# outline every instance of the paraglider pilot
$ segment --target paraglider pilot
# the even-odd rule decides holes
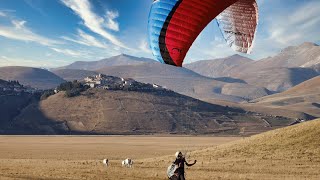
[[[185,159],[185,158],[182,153],[178,151],[177,153],[176,151],[175,157],[176,155],[176,159],[173,164],[177,167],[176,168],[174,172],[174,175],[170,177],[170,180],[185,180],[185,172],[184,165],[191,166],[193,166],[197,162],[195,159],[194,163],[189,164]]]

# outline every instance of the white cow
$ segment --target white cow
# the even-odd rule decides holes
[[[133,163],[132,159],[128,158],[122,161],[122,167],[124,167],[131,168],[133,164]]]
[[[107,168],[108,166],[108,159],[103,159],[103,163]]]

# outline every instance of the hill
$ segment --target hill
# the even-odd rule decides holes
[[[320,175],[318,170],[320,167],[320,140],[320,119],[311,121],[288,127],[271,131],[261,134],[233,143],[203,150],[194,152],[189,156],[193,159],[197,159],[200,162],[204,162],[203,166],[207,168],[198,167],[195,171],[194,169],[196,177],[201,179],[207,177],[217,177],[233,179],[239,179],[243,178],[248,179],[319,179]],[[207,173],[200,173],[204,171]]]
[[[273,68],[306,68],[311,67],[320,63],[320,47],[316,44],[307,42],[297,46],[290,46],[284,49],[278,54],[272,57],[265,58],[257,61],[254,61],[253,63],[241,65],[241,66],[243,73],[245,73],[253,69],[256,71],[260,69]],[[235,70],[234,68],[233,73],[237,74],[238,73],[236,69]]]
[[[319,75],[319,73],[314,70],[310,68],[282,68],[284,67],[277,68],[273,67],[271,68],[266,68],[257,70],[253,69],[249,71],[236,74],[236,75],[232,77],[235,77],[243,80],[249,84],[254,85],[260,87],[264,87],[271,91],[276,92],[282,92],[303,82]]]
[[[98,72],[109,75],[127,78],[132,78],[141,82],[154,84],[158,84],[179,93],[199,99],[221,99],[236,102],[253,99],[265,96],[270,94],[270,92],[264,88],[246,84],[241,81],[238,81],[231,78],[221,79],[217,79],[205,77],[185,68],[179,68],[172,66],[162,64],[158,63],[146,63],[138,65],[116,66],[105,67],[96,71]]]
[[[238,78],[243,80],[250,84],[265,87],[271,91],[281,92],[286,90],[320,74],[311,67],[315,66],[320,63],[320,48],[318,45],[311,43],[304,43],[298,46],[291,46],[282,50],[280,53],[273,57],[266,58],[249,64],[245,64],[233,69],[230,73],[230,77]]]
[[[253,64],[252,67],[258,68],[259,65],[261,67],[259,68],[266,67],[285,67],[289,68],[302,67],[306,68],[320,63],[320,46],[316,44],[308,42],[303,43],[297,46],[290,46],[282,50],[280,53],[273,57],[269,57],[261,60],[257,64]]]
[[[7,66],[9,67],[0,67],[0,79],[9,80],[16,80],[18,81],[25,86],[30,86],[34,88],[43,89],[47,89],[54,88],[58,85],[65,81],[64,80],[58,76],[46,70],[37,68],[27,67],[11,66]]]
[[[254,61],[250,59],[236,54],[236,55],[231,56],[224,58],[217,59],[211,60],[206,60],[198,61],[193,63],[187,64],[184,67],[205,76],[217,78],[215,77],[229,77],[230,75],[230,70],[234,68],[244,64],[253,62]]]
[[[244,110],[254,112],[276,116],[281,116],[299,119],[306,119],[308,120],[320,117],[320,88],[320,76],[318,76],[293,87],[286,91],[256,99],[252,100],[248,102],[238,103],[233,103],[224,101],[220,101],[209,99],[206,101],[209,102],[244,109]]]
[[[293,111],[302,112],[309,114],[316,117],[320,117],[320,76],[314,78],[300,84],[288,90],[281,93],[268,96],[251,101],[256,104],[253,106],[264,106],[282,109],[285,109]]]
[[[247,113],[241,110],[207,103],[169,91],[163,90],[152,92],[128,91],[111,91],[100,89],[89,89],[77,97],[67,98],[63,92],[53,95],[37,104],[33,104],[24,109],[13,121],[13,126],[21,127],[17,133],[26,134],[67,134],[139,134],[162,133],[166,134],[170,133],[187,134],[218,134],[239,135],[240,128],[245,127],[244,134],[253,134],[279,127],[291,124],[295,120],[283,118],[270,117]]]
[[[36,101],[39,97],[39,93],[28,93],[34,91],[33,89],[28,89],[19,84],[17,81],[5,81],[1,79],[0,80],[0,115],[1,113],[0,122],[0,134],[4,134],[6,132],[10,131],[9,127],[12,122],[12,121],[16,116],[20,114],[21,110],[28,106],[30,104]]]
[[[52,71],[63,69],[70,69],[87,70],[92,71],[106,67],[114,66],[127,65],[136,65],[144,63],[157,63],[157,61],[151,59],[145,58],[140,58],[132,56],[126,55],[127,54],[122,54],[120,55],[104,59],[97,61],[78,61],[66,66],[52,69]]]

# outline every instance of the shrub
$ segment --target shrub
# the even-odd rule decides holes
[[[60,84],[57,88],[58,91],[65,91],[65,95],[68,97],[72,97],[80,95],[81,92],[86,91],[89,87],[75,80],[76,81],[71,82],[67,82]]]
[[[44,91],[41,96],[40,99],[40,100],[44,100],[48,98],[50,96],[55,94],[53,90],[46,90],[48,91]]]
[[[72,90],[67,90],[65,93],[66,96],[69,97],[74,97],[80,95],[81,92],[80,89],[70,89]]]

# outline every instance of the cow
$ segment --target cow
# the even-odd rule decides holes
[[[108,166],[109,160],[107,159],[103,159],[103,163],[107,168]]]
[[[122,161],[122,167],[124,167],[131,168],[133,164],[133,163],[132,159],[128,158]]]

